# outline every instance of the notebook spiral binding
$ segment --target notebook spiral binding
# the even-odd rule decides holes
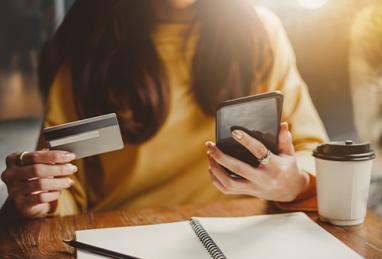
[[[223,253],[221,250],[209,235],[205,229],[203,227],[198,220],[194,219],[193,218],[190,222],[190,223],[194,231],[204,246],[212,257],[214,259],[227,259],[227,258]]]

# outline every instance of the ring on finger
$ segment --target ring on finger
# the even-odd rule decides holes
[[[268,148],[267,151],[263,158],[259,159],[258,160],[260,164],[264,165],[268,164],[271,156],[271,152]]]
[[[21,153],[20,154],[18,157],[17,163],[20,167],[21,166],[25,165],[23,159],[23,158],[28,152],[25,151]]]

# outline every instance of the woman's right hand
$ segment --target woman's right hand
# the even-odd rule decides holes
[[[24,154],[20,164],[20,153],[15,153],[8,156],[6,160],[6,169],[1,176],[1,178],[8,188],[9,198],[22,216],[32,218],[45,216],[54,209],[54,204],[58,199],[62,190],[71,187],[74,182],[68,177],[77,171],[77,167],[69,163],[76,158],[74,154],[64,151],[55,151],[44,150],[40,151],[30,152]]]

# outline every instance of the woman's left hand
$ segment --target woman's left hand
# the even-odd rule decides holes
[[[281,123],[279,137],[279,155],[271,154],[268,159],[268,163],[260,163],[259,167],[255,168],[250,165],[232,157],[224,153],[211,141],[206,142],[208,159],[209,159],[209,169],[214,185],[222,192],[226,194],[236,194],[251,195],[268,200],[284,202],[289,202],[294,200],[301,193],[306,189],[309,183],[309,177],[307,173],[299,169],[297,165],[291,134],[288,129],[288,123]],[[232,134],[235,140],[247,149],[259,160],[267,156],[268,150],[262,143],[240,130],[235,130]],[[244,178],[245,179],[232,179],[226,172],[223,166],[228,169]]]

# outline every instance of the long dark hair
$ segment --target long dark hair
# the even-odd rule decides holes
[[[146,141],[156,133],[163,124],[168,114],[169,95],[163,68],[150,35],[155,20],[150,0],[77,0],[69,12],[53,38],[48,41],[41,54],[39,70],[40,85],[44,93],[47,93],[60,67],[65,64],[69,66],[71,73],[73,90],[78,116],[82,118],[113,112],[118,114],[122,133],[126,143],[136,144]],[[198,27],[198,40],[193,59],[191,75],[192,81],[191,91],[202,110],[209,115],[213,115],[218,104],[227,99],[248,95],[252,84],[261,84],[268,75],[272,66],[273,58],[268,36],[262,23],[256,13],[253,4],[247,0],[201,0],[196,3],[196,13],[194,25]]]

